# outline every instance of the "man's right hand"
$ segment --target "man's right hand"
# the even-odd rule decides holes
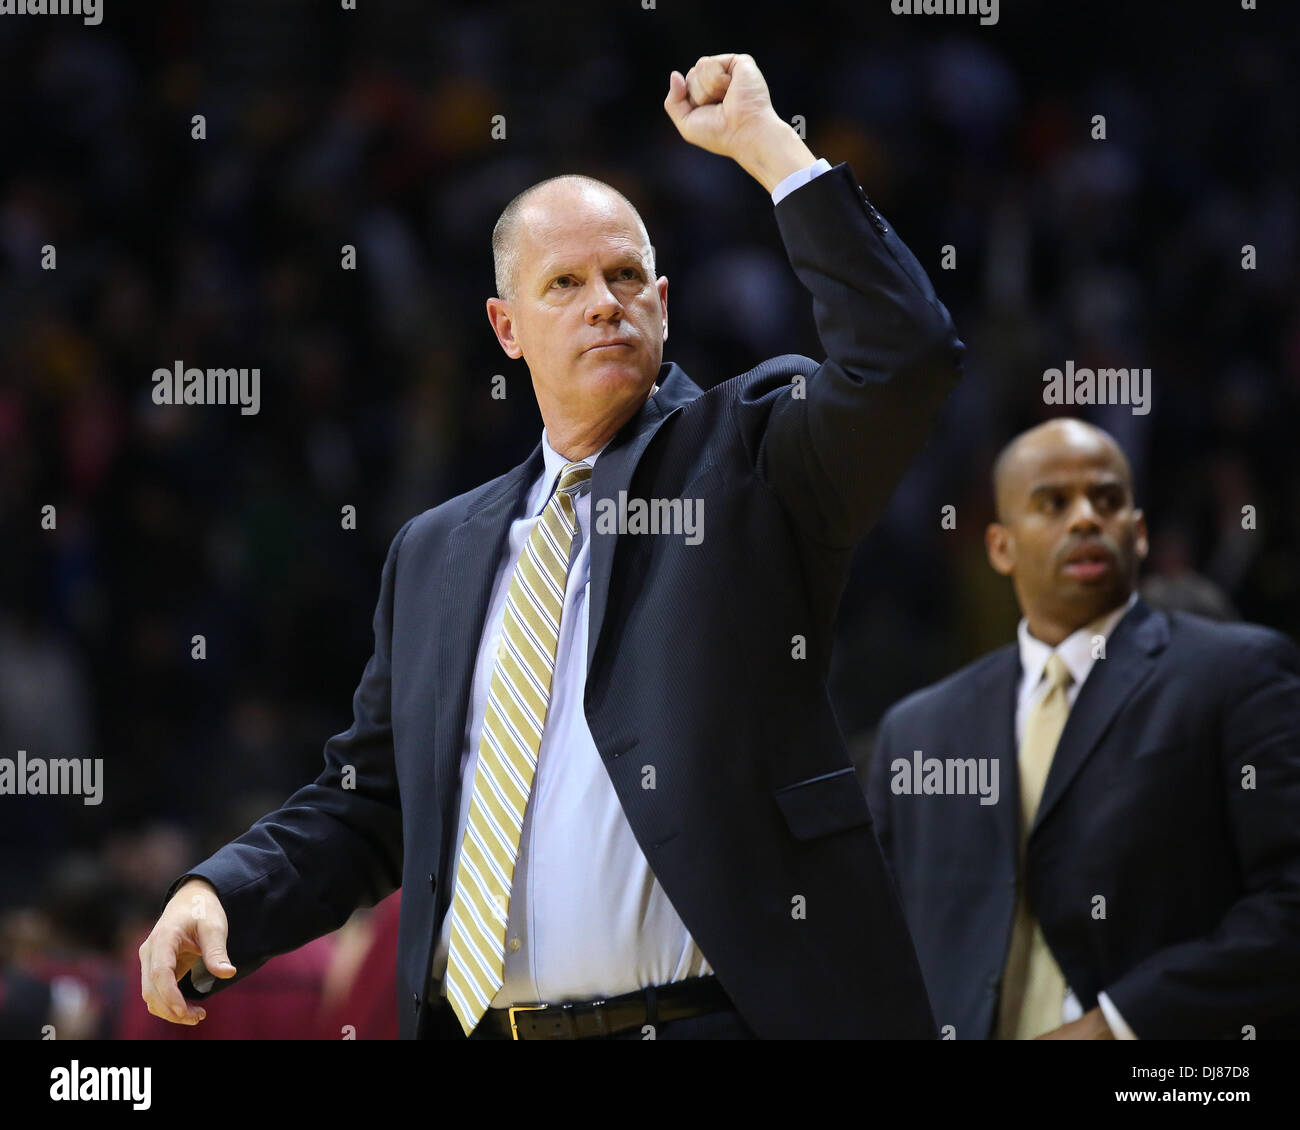
[[[171,1022],[193,1025],[205,1018],[206,1010],[182,997],[178,983],[200,960],[214,976],[224,979],[232,978],[236,972],[226,953],[228,923],[215,889],[204,879],[192,878],[178,888],[149,935],[140,947],[142,998],[151,1014]]]
[[[735,53],[701,57],[685,76],[674,70],[669,77],[669,90],[663,105],[682,137],[691,144],[735,160],[770,193],[787,175],[812,165],[816,158],[789,124],[778,117],[773,108],[766,82],[751,55]]]

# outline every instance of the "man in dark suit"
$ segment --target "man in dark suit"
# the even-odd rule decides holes
[[[1134,505],[1128,463],[1109,435],[1078,420],[1053,420],[1016,437],[994,466],[997,519],[985,532],[988,557],[997,572],[1011,577],[1023,615],[1017,641],[894,705],[881,720],[867,790],[877,833],[898,886],[941,1033],[950,1038],[1238,1038],[1300,1035],[1300,659],[1292,642],[1275,631],[1151,609],[1134,591],[1139,562],[1147,553],[1146,519]]]
[[[141,956],[143,997],[156,1014],[194,1024],[204,1011],[192,1002],[403,886],[398,965],[402,1036],[681,1038],[699,1036],[934,1038],[923,981],[825,690],[835,612],[853,549],[880,513],[957,378],[963,347],[919,264],[868,201],[847,166],[820,163],[772,109],[765,82],[750,56],[722,54],[671,77],[665,108],[686,141],[734,159],[770,192],[794,270],[813,296],[826,363],[784,355],[703,393],[677,365],[660,361],[667,332],[667,278],[655,278],[652,246],[635,210],[608,187],[581,177],[542,182],[507,207],[494,233],[498,291],[487,312],[504,351],[527,362],[545,426],[540,446],[514,471],[412,519],[395,536],[383,572],[372,656],[355,696],[353,727],[326,743],[323,775],[179,881]]]

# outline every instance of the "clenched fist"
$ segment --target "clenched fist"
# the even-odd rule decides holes
[[[732,158],[770,191],[786,176],[812,164],[817,160],[791,127],[775,114],[766,83],[753,58],[746,54],[726,54],[703,57],[683,75],[673,70],[664,107],[684,140],[714,153]]]
[[[677,71],[672,72],[665,108],[685,140],[711,152],[731,157],[744,135],[769,124],[776,117],[765,80],[751,56],[741,53],[703,57],[683,76]]]

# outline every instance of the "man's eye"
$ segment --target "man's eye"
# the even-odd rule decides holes
[[[571,281],[571,276],[562,276],[552,281],[552,286],[569,281]]]

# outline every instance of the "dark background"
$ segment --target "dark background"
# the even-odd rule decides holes
[[[787,5],[577,2],[445,5],[404,0],[191,2],[103,1],[103,25],[85,28],[77,17],[0,17],[0,757],[103,757],[105,802],[93,808],[74,798],[0,798],[0,959],[55,950],[115,954],[152,921],[168,881],[318,774],[323,741],[350,724],[350,697],[371,649],[370,623],[385,549],[404,519],[507,470],[530,452],[542,428],[524,366],[501,353],[483,311],[493,287],[489,233],[502,206],[522,188],[556,172],[581,171],[614,183],[640,208],[671,286],[666,354],[706,388],[780,352],[821,356],[808,298],[787,263],[766,193],[734,164],[683,143],[662,109],[669,73],[713,52],[753,53],[783,117],[804,116],[810,149],[851,169],[928,271],[967,345],[966,377],[882,522],[862,546],[844,601],[832,691],[857,756],[885,707],[1012,637],[1018,610],[983,553],[992,456],[1015,432],[1058,411],[1042,405],[1043,369],[1075,365],[1152,368],[1153,410],[1077,409],[1116,436],[1129,456],[1153,536],[1148,576],[1209,579],[1244,617],[1299,636],[1300,332],[1297,19],[1241,10],[1238,1],[1128,5],[1004,0],[995,27],[970,16],[892,16],[887,0]],[[197,367],[261,367],[261,412],[154,405],[151,373],[178,360]],[[358,270],[339,269],[342,245],[356,245]],[[493,374],[508,376],[507,400],[491,399]],[[43,505],[57,506],[57,531],[40,529]],[[41,270],[42,245],[57,247],[57,271]],[[940,507],[957,506],[957,529],[940,528]],[[491,115],[506,115],[507,139],[491,139]],[[943,244],[957,248],[957,270],[940,269]],[[1242,245],[1257,247],[1258,269],[1241,269]],[[191,139],[194,113],[207,116],[207,140]],[[357,507],[357,530],[341,529],[342,506]],[[191,636],[202,633],[208,658],[191,660]],[[1245,504],[1257,508],[1257,530],[1240,528]],[[1088,136],[1099,112],[1109,139]]]

